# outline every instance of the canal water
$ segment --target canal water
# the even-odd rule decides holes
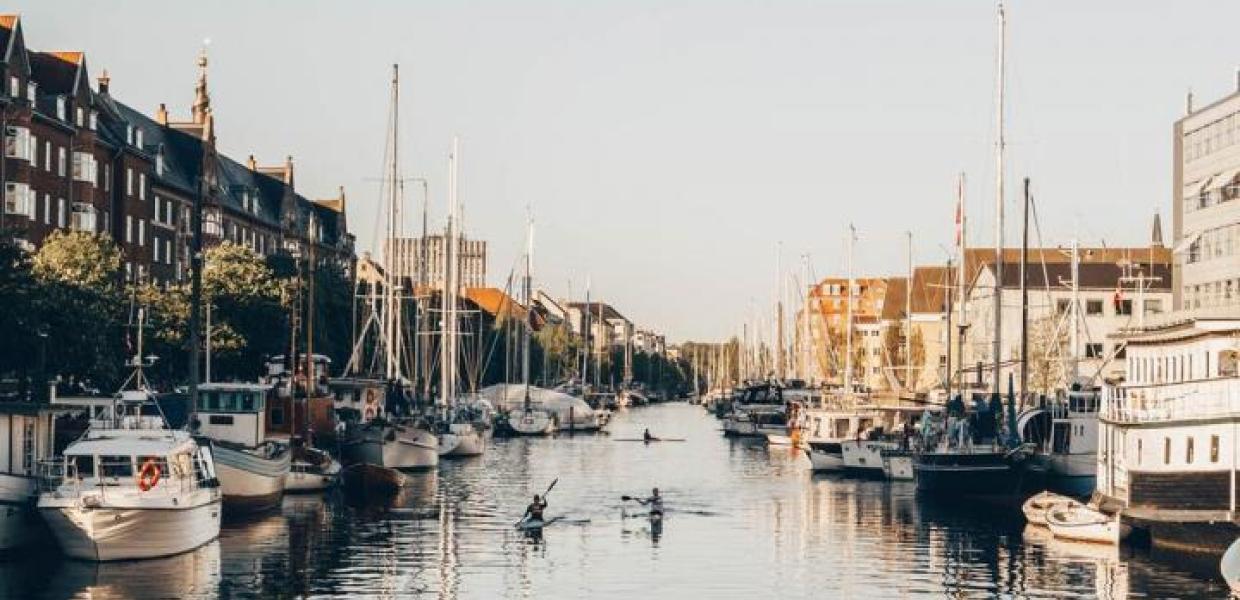
[[[608,435],[582,435],[543,439],[495,440],[485,457],[446,463],[437,472],[415,475],[400,496],[388,503],[366,504],[335,495],[287,497],[280,513],[242,522],[227,522],[218,542],[171,559],[99,565],[66,561],[52,554],[33,554],[0,563],[0,593],[8,597],[69,598],[231,598],[326,596],[460,598],[711,598],[1088,597],[1226,597],[1226,589],[1209,567],[1141,552],[1058,543],[1025,528],[1018,514],[1002,514],[970,506],[941,506],[918,500],[913,485],[810,475],[807,460],[788,449],[769,449],[757,441],[723,439],[717,421],[695,405],[669,404],[619,412]],[[530,497],[558,478],[546,516],[561,517],[536,540],[512,528]],[[655,485],[665,493],[668,515],[660,532],[644,518],[627,515],[621,496],[645,494]],[[640,436],[646,426],[658,435],[687,441],[650,444],[616,441]]]

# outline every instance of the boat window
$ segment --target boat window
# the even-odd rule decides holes
[[[182,453],[175,456],[173,465],[174,475],[178,477],[185,477],[193,472],[192,460],[189,454]]]
[[[284,423],[284,414],[283,407],[274,407],[269,411],[271,426],[282,426]]]
[[[1171,441],[1169,437],[1164,438],[1164,464],[1170,464],[1171,448]]]
[[[234,425],[234,420],[231,415],[209,415],[209,423],[212,425]]]
[[[1141,439],[1138,439],[1136,449],[1137,447],[1137,465],[1140,466],[1142,462],[1143,458],[1143,444]]]
[[[1218,370],[1219,377],[1233,377],[1237,375],[1237,352],[1234,350],[1225,350],[1219,353]]]
[[[1211,435],[1210,461],[1213,463],[1217,463],[1219,458],[1219,445],[1220,439],[1218,435]]]
[[[201,404],[201,410],[214,411],[220,408],[219,392],[207,392],[202,395]]]
[[[124,477],[132,477],[134,472],[132,456],[99,456],[99,477],[102,479],[110,478],[117,479]]]
[[[84,478],[92,478],[95,476],[94,461],[94,455],[78,455],[71,458],[73,467],[79,479]]]
[[[240,404],[240,410],[246,412],[255,410],[255,395],[248,393],[246,394],[239,394]]]
[[[1194,438],[1190,436],[1186,440],[1186,463],[1192,464],[1194,459]]]

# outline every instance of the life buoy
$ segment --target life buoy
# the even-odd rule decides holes
[[[365,408],[363,413],[366,420],[370,420],[376,418],[377,414],[377,409],[375,405],[371,404],[366,404]]]
[[[149,459],[143,463],[139,473],[138,486],[141,491],[146,492],[153,488],[159,481],[161,477],[161,469],[154,459]]]
[[[368,406],[377,404],[377,392],[373,389],[367,389],[365,393],[365,402]]]

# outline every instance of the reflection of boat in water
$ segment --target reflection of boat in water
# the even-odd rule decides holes
[[[214,596],[222,581],[221,541],[213,541],[194,550],[169,557],[139,561],[92,563],[76,561],[63,561],[47,583],[46,597],[100,600],[147,598],[177,598]]]
[[[368,494],[382,494],[393,495],[398,492],[404,484],[406,478],[404,474],[397,470],[363,462],[350,465],[343,470],[341,476],[346,492]]]
[[[1227,583],[1233,596],[1240,595],[1240,537],[1237,541],[1232,543],[1225,552],[1220,561],[1220,572],[1222,576]]]

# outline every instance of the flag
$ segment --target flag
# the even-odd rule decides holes
[[[1113,296],[1113,306],[1117,309],[1121,306],[1123,299],[1123,293],[1122,286],[1118,283]]]

